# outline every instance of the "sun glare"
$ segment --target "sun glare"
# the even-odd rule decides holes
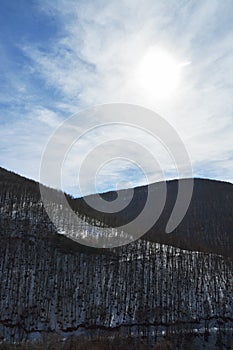
[[[175,93],[176,90],[179,85],[181,76],[180,72],[182,64],[178,64],[169,53],[152,48],[147,51],[147,52],[142,59],[137,68],[137,73],[136,71],[137,78],[140,88],[144,90],[150,96],[161,98],[168,97]]]

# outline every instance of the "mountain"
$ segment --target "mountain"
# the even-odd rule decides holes
[[[49,219],[41,201],[38,183],[0,168],[0,342],[20,342],[40,338],[44,334],[58,334],[64,338],[74,334],[84,334],[88,337],[123,337],[131,336],[148,341],[150,345],[154,345],[158,338],[186,334],[190,335],[189,347],[201,349],[205,340],[217,329],[217,340],[230,348],[231,332],[233,325],[233,300],[232,296],[233,284],[233,261],[230,257],[178,248],[172,245],[153,242],[143,238],[122,247],[107,249],[94,249],[80,244],[59,233]],[[79,209],[80,223],[80,232],[85,231],[91,234],[99,231],[108,232],[111,221],[115,226],[118,220],[128,220],[131,215],[135,215],[137,201],[133,200],[128,216],[124,213],[115,219],[101,216],[96,212],[85,211],[83,198],[77,200],[67,196],[74,209]],[[203,180],[195,180],[194,204],[200,203],[207,197],[204,205],[210,205],[209,213],[225,199],[226,204],[232,195],[232,185],[228,184]],[[59,192],[49,188],[51,195],[51,205],[56,214],[58,208]],[[138,200],[142,198],[147,188],[143,187],[135,190]],[[219,194],[219,201],[212,204],[206,193],[212,198],[214,190]],[[61,231],[67,232],[65,219],[60,217]],[[116,193],[108,193],[103,195],[110,201]],[[222,216],[227,217],[225,210],[226,205],[221,210]],[[168,182],[168,187],[172,188],[176,182]],[[224,220],[217,224],[219,229]],[[220,215],[212,219],[217,221]],[[94,214],[99,218],[93,220]],[[194,211],[196,219],[198,214]]]
[[[233,257],[233,184],[221,181],[202,179],[194,179],[194,185],[192,198],[186,214],[181,222],[175,230],[169,234],[165,232],[165,228],[175,203],[177,197],[178,187],[178,180],[166,181],[167,191],[167,195],[164,208],[158,220],[152,227],[142,238],[154,242],[170,245],[181,248],[195,251],[210,252],[227,256]],[[86,203],[86,198],[89,201],[95,202],[97,195],[92,195],[87,197],[75,199],[67,194],[67,199],[71,207],[82,216],[96,219],[110,227],[116,227],[127,224],[136,218],[140,214],[144,207],[147,200],[148,191],[150,191],[155,198],[159,196],[163,183],[156,183],[135,188],[133,196],[131,200],[131,189],[127,189],[116,192],[108,192],[101,194],[102,198],[109,202],[113,201],[119,194],[122,199],[122,204],[130,202],[123,210],[112,214],[105,213],[95,210]],[[0,167],[0,186],[4,187],[4,182],[9,186],[13,186],[15,192],[22,189],[29,191],[34,198],[40,201],[39,183],[20,176],[4,169]],[[52,193],[57,193],[51,189],[47,189]],[[188,178],[179,181],[190,181]],[[154,215],[153,210],[149,215]]]
[[[142,238],[155,242],[171,245],[185,249],[207,252],[211,252],[233,257],[233,186],[231,183],[202,179],[194,179],[194,185],[192,199],[186,214],[182,221],[172,233],[165,233],[165,228],[174,206],[177,195],[178,187],[178,180],[167,181],[167,197],[164,209],[159,219],[147,233]],[[85,198],[75,199],[74,208],[80,212],[103,221],[108,225],[117,227],[128,223],[135,219],[143,209],[147,199],[148,191],[159,198],[160,189],[164,183],[157,183],[145,186],[135,188],[133,197],[130,202],[131,190],[121,190],[118,193],[123,200],[130,203],[125,209],[113,214],[105,214],[93,209],[86,203]],[[101,195],[104,199],[110,202],[118,196],[116,192],[108,192]],[[92,195],[88,200],[95,203],[96,195]],[[191,181],[188,179],[180,180],[186,182]]]

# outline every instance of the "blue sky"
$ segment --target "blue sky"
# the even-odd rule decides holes
[[[10,1],[3,0],[1,4],[0,21],[0,148],[0,165],[24,175],[38,180],[41,157],[50,135],[60,123],[73,114],[97,104],[116,102],[134,103],[154,110],[166,119],[176,130],[182,138],[191,158],[194,176],[233,181],[232,147],[233,133],[232,121],[233,117],[233,27],[233,4],[232,0],[218,1],[213,0],[199,1],[155,1],[151,0],[89,1],[66,0],[44,1]],[[179,80],[172,93],[166,93],[175,81],[169,80],[172,73],[157,85],[149,80],[139,80],[139,75],[153,74],[153,67],[141,68],[150,51],[166,53],[165,57],[174,61],[181,67],[179,71]],[[114,161],[100,174],[98,190],[107,190],[122,182],[137,186],[144,181],[139,170],[133,166],[118,164]],[[176,177],[165,157],[162,161],[167,178]],[[71,169],[70,175],[65,182],[64,189],[75,194]],[[83,154],[82,147],[87,147],[85,142],[78,149]],[[149,176],[149,181],[157,180],[156,176]],[[164,71],[157,67],[156,74]],[[161,155],[159,145],[157,153]],[[87,182],[86,193],[89,193]]]

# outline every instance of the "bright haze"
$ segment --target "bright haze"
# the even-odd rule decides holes
[[[224,180],[232,182],[233,166],[232,142],[233,138],[232,120],[233,116],[233,4],[232,0],[218,1],[213,0],[201,1],[156,1],[152,0],[98,1],[59,0],[55,1],[19,1],[11,2],[3,0],[1,4],[0,21],[0,61],[0,104],[0,165],[28,177],[38,180],[42,154],[50,136],[59,125],[73,114],[100,104],[120,102],[135,104],[146,107],[156,112],[173,126],[183,141],[191,159],[194,176]],[[150,164],[146,164],[146,169],[141,169],[127,159],[134,159],[134,148],[127,150],[125,158],[109,162],[98,171],[96,191],[106,191],[111,189],[129,187],[160,180],[158,176],[150,170]],[[118,133],[117,129],[106,128],[86,136],[67,157],[65,164],[63,189],[78,196],[75,184],[77,172],[76,164],[81,160],[75,150],[83,155],[103,134],[111,139]],[[167,179],[176,178],[177,172],[159,143],[127,127],[120,129],[120,135],[135,140],[144,140],[149,149],[153,149]],[[82,113],[79,127],[84,126],[91,113]],[[91,193],[87,177],[84,194]]]

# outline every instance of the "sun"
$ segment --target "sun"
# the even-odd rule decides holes
[[[142,58],[142,60],[140,61],[136,70],[136,74],[139,86],[146,93],[153,97],[158,98],[163,98],[168,97],[174,94],[178,87],[180,82],[181,76],[181,68],[182,64],[178,64],[174,58],[168,53],[162,50],[154,48],[150,48]]]

